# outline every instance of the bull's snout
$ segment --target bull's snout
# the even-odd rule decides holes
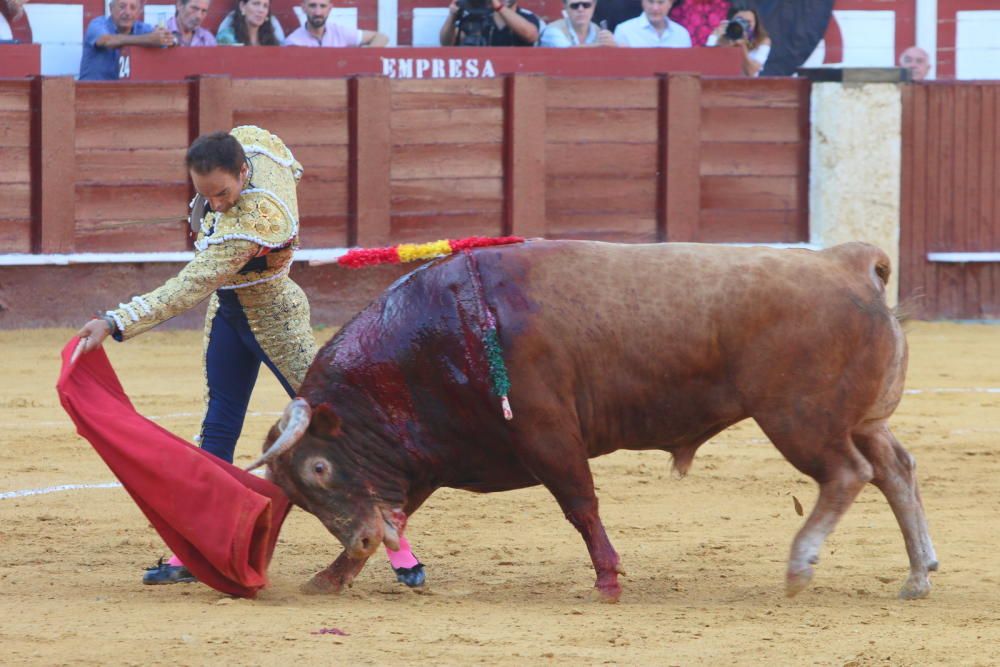
[[[347,555],[354,559],[367,558],[372,555],[382,542],[382,531],[378,530],[369,530],[356,533],[353,538],[347,546]]]
[[[365,523],[362,527],[357,530],[345,546],[348,555],[353,559],[361,559],[370,557],[378,548],[383,541],[384,537],[384,528],[381,520],[373,520]]]

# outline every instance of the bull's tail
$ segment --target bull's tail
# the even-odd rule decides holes
[[[890,258],[885,252],[876,246],[861,242],[849,242],[822,251],[832,255],[838,260],[856,271],[865,273],[869,277],[872,284],[879,293],[884,294],[892,272]]]

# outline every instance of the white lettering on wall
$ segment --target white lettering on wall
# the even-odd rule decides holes
[[[495,67],[490,59],[482,62],[477,58],[460,59],[454,58],[446,60],[439,58],[428,59],[394,58],[381,57],[382,65],[381,69],[383,75],[389,78],[409,79],[440,78],[494,78],[496,74]]]

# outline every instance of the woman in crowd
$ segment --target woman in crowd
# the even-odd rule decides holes
[[[609,46],[616,46],[612,33],[608,30],[600,27],[592,21],[596,6],[598,0],[564,0],[563,18],[556,21],[546,26],[540,37],[540,47]]]
[[[707,46],[729,46],[741,48],[743,57],[742,69],[744,75],[750,77],[758,77],[765,64],[771,49],[771,40],[756,10],[737,4],[727,12],[727,20],[719,25],[707,41]]]
[[[232,22],[228,26],[224,20],[217,35],[217,41],[218,45],[280,46],[283,40],[283,36],[279,37],[276,33],[275,22],[270,14],[270,0],[239,0],[236,8],[232,14]]]

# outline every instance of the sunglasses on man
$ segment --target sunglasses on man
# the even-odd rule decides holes
[[[588,9],[593,6],[593,2],[572,2],[568,4],[569,8],[573,10]]]

